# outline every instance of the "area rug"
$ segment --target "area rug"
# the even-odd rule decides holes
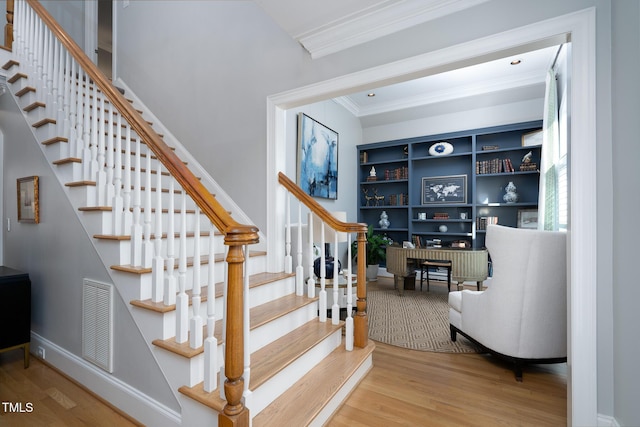
[[[367,291],[367,310],[369,321],[369,337],[373,340],[414,350],[453,353],[475,353],[479,350],[464,337],[458,334],[456,343],[450,340],[450,332],[448,318],[448,294],[446,286],[436,286],[432,285],[429,291],[415,291],[405,290],[403,296],[399,295],[396,289],[377,288]]]

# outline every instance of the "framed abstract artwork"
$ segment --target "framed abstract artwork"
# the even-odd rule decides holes
[[[298,114],[298,163],[297,168],[298,184],[305,193],[313,197],[332,199],[337,199],[338,170],[338,133],[303,113]]]

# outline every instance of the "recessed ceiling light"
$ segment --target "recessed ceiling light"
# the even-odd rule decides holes
[[[521,60],[519,59],[518,59],[511,61],[510,64],[513,65],[517,65],[521,63]]]
[[[367,96],[370,97],[375,97],[376,95],[375,93],[371,92],[372,93],[368,93]]]

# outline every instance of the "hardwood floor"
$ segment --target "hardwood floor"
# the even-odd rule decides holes
[[[29,368],[24,369],[22,349],[0,353],[0,417],[0,427],[39,427],[44,426],[61,427],[82,426],[109,427],[116,426],[127,427],[140,425],[127,418],[81,387],[32,356]]]
[[[523,382],[517,382],[509,365],[488,355],[476,354],[457,354],[426,352],[404,349],[377,342],[373,355],[373,367],[327,425],[331,427],[364,426],[371,427],[420,426],[567,426],[567,387],[566,364],[544,365],[534,365],[523,368]],[[382,277],[378,282],[369,282],[368,290],[393,285],[392,281]]]
[[[435,353],[409,350],[377,342],[373,357],[374,366],[328,423],[330,427],[424,426],[565,426],[567,401],[566,365],[538,365],[525,367],[523,383],[516,382],[509,366],[487,355]],[[44,426],[137,426],[134,420],[128,419],[87,391],[33,357],[29,368],[24,370],[21,350],[0,353],[0,419],[1,427]],[[11,412],[5,402],[20,403],[22,411],[28,411],[27,403],[31,403],[31,412]]]

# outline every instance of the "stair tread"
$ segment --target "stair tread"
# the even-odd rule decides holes
[[[126,272],[136,274],[144,274],[153,272],[151,268],[139,267],[132,266],[130,265],[115,265],[111,266],[111,269],[118,271]],[[267,255],[265,251],[250,251],[250,257],[261,256]],[[216,254],[215,258],[215,262],[220,262],[224,261],[224,254]],[[203,265],[208,264],[208,255],[202,255],[201,258],[201,264]],[[187,262],[187,266],[193,266],[193,257],[188,257]],[[176,257],[175,267],[177,270],[179,261]]]
[[[295,276],[295,274],[282,272],[278,273],[270,273],[264,272],[251,275],[249,279],[249,289],[253,288],[279,280]],[[154,302],[150,299],[144,300],[134,300],[130,302],[134,306],[162,313],[170,312],[175,310],[175,304],[170,305],[166,305],[162,302]],[[224,282],[219,282],[215,284],[216,288],[215,294],[216,298],[222,297]],[[201,286],[202,303],[207,300],[207,286]],[[187,289],[187,294],[191,295],[191,291]]]
[[[251,375],[249,389],[255,390],[289,365],[328,336],[342,328],[344,321],[337,325],[333,325],[329,322],[320,323],[317,318],[304,324],[287,334],[251,354]],[[192,387],[184,386],[179,388],[180,392],[213,409],[224,408],[224,401],[219,396],[218,388],[210,393],[204,391],[204,381]]]
[[[372,353],[375,347],[374,342],[370,340],[366,348],[356,348],[352,351],[346,351],[343,345],[337,348],[307,374],[281,395],[273,402],[253,418],[252,423],[253,427],[264,427],[288,425],[302,426],[310,423]]]
[[[11,59],[10,59],[3,65],[2,69],[7,70],[8,70],[12,67],[20,64],[18,61]]]
[[[26,93],[31,92],[36,92],[36,88],[35,88],[31,86],[26,86],[24,87],[15,93],[16,97],[20,97],[19,98],[25,95]]]
[[[252,308],[250,310],[250,329],[254,329],[288,313],[317,301],[317,297],[313,298],[291,294]],[[151,341],[154,345],[187,358],[192,358],[204,352],[203,346],[194,349],[190,347],[188,338],[185,343],[177,343],[174,336],[163,340],[159,339]],[[218,319],[215,323],[215,328],[214,335],[220,344],[222,341],[222,321]],[[208,329],[205,325],[203,328],[203,336],[207,337]],[[203,319],[205,324],[207,319]]]
[[[123,241],[127,241],[131,240],[131,235],[113,235],[97,234],[92,237],[103,240]],[[211,233],[207,231],[200,232],[200,237],[208,237]],[[195,236],[194,232],[187,232],[185,237],[190,238]],[[161,239],[167,239],[167,234],[166,232],[161,235]],[[176,238],[180,238],[180,233],[175,231],[174,236]],[[155,241],[155,233],[151,233],[151,239]],[[221,235],[223,234],[216,230],[215,235]]]

